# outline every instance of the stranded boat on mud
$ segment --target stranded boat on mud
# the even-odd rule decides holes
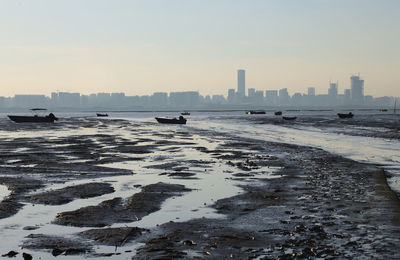
[[[37,114],[36,114],[32,116],[26,116],[8,115],[8,116],[11,120],[17,123],[26,123],[24,122],[31,123],[52,123],[58,119],[53,113],[49,113],[51,114],[44,116],[40,116]],[[45,111],[48,109],[39,108],[35,108],[34,109],[30,109],[32,112],[36,112]]]
[[[294,120],[298,118],[294,116],[293,117],[289,117],[283,116],[282,118],[285,120]]]
[[[163,118],[155,117],[155,119],[156,119],[158,123],[167,124],[186,124],[186,120],[187,121],[183,116],[180,116],[179,119],[175,118]]]
[[[340,113],[337,114],[339,118],[351,118],[355,115],[351,112],[350,112],[346,114]]]
[[[247,111],[246,114],[266,114],[266,112],[261,110],[256,111],[254,110],[249,110],[251,111]]]

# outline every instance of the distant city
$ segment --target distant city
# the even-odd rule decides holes
[[[221,95],[208,95],[204,96],[200,95],[198,91],[168,92],[156,92],[151,95],[137,96],[126,96],[125,93],[100,93],[85,95],[79,93],[61,92],[53,92],[50,97],[43,95],[16,95],[13,97],[0,97],[0,109],[4,110],[40,107],[43,107],[55,110],[111,110],[123,111],[132,110],[163,110],[186,109],[236,109],[256,107],[258,108],[279,107],[294,107],[298,108],[305,107],[333,107],[371,108],[378,107],[391,107],[395,102],[395,97],[383,96],[385,97],[375,97],[368,95],[364,95],[364,82],[359,75],[354,75],[350,77],[350,87],[339,94],[339,86],[337,82],[330,82],[327,90],[327,94],[317,94],[314,87],[309,87],[307,93],[296,93],[290,95],[287,88],[276,90],[257,90],[254,88],[248,88],[246,93],[246,81],[245,70],[239,69],[237,72],[237,89],[228,89],[227,96]]]

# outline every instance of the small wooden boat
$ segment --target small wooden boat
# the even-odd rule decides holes
[[[282,115],[282,111],[277,111],[273,113],[275,114],[273,115],[279,116],[277,115]]]
[[[17,123],[52,123],[59,119],[52,113],[48,114],[50,115],[42,116],[36,114],[32,116],[26,116],[8,115],[9,119]],[[34,109],[29,109],[33,112],[36,112],[45,111],[48,109],[38,108],[32,108]]]
[[[247,111],[246,114],[266,114],[266,112],[261,110],[255,111],[257,110],[249,110],[251,111]]]
[[[186,124],[186,120],[187,121],[183,116],[181,116],[177,119],[178,118],[163,118],[155,117],[155,119],[156,119],[158,123],[167,124]]]
[[[298,118],[294,116],[292,117],[283,116],[282,118],[285,120],[294,120]]]
[[[351,112],[347,113],[348,114],[344,113],[339,113],[337,114],[339,118],[351,118],[355,115]]]
[[[190,112],[184,111],[186,112],[182,112],[181,115],[190,115]]]
[[[108,114],[106,113],[96,113],[97,117],[108,117]]]

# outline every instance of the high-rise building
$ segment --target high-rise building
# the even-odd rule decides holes
[[[338,84],[336,83],[330,83],[330,86],[328,90],[328,95],[332,97],[336,97],[338,94]]]
[[[315,96],[315,88],[313,87],[309,87],[308,90],[308,96]]]
[[[290,98],[287,88],[284,88],[279,90],[279,105],[288,105],[290,102]]]
[[[237,72],[237,88],[238,96],[243,97],[245,96],[245,70],[241,69],[240,68]]]
[[[170,92],[169,97],[170,104],[174,106],[194,106],[198,105],[200,100],[200,96],[198,92],[196,91],[185,91],[183,92]]]
[[[233,89],[228,89],[228,101],[229,103],[233,103],[235,100],[235,95],[236,97],[235,90]]]
[[[344,92],[344,98],[343,102],[345,105],[349,105],[351,102],[350,103],[351,99],[351,89],[345,89]]]
[[[254,88],[249,88],[248,91],[248,97],[254,97],[256,92]]]
[[[328,94],[329,104],[334,105],[336,105],[338,98],[338,83],[330,83],[330,86],[328,90]]]
[[[364,102],[364,80],[361,80],[359,76],[351,76],[351,96],[352,104],[357,105],[362,105]]]
[[[71,107],[76,108],[80,106],[80,93],[59,92],[58,92],[58,105],[61,107]]]
[[[278,91],[276,90],[267,90],[265,91],[266,101],[267,105],[277,105],[278,101]]]

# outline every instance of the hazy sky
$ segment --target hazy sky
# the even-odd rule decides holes
[[[349,87],[351,74],[359,73],[365,81],[365,93],[377,96],[391,95],[400,96],[400,0],[394,0],[227,0],[153,0],[24,0],[0,0],[0,96],[12,96],[16,94],[49,94],[53,91],[79,92],[84,94],[102,92],[124,92],[128,95],[144,95],[159,91],[168,92],[172,91],[197,90],[202,94],[226,94],[228,88],[236,88],[236,70],[242,68],[246,70],[246,88],[255,88],[260,90],[288,88],[290,93],[306,91],[308,87],[315,87],[317,94],[326,93],[330,80],[339,82],[339,93]]]

